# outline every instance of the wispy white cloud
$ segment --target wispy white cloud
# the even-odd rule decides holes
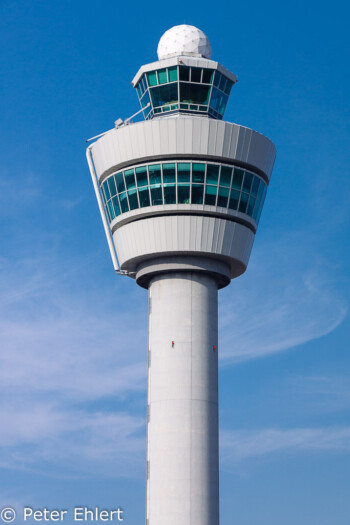
[[[104,477],[127,477],[139,475],[142,470],[145,445],[144,418],[130,415],[116,410],[112,412],[79,409],[75,410],[66,406],[58,406],[40,401],[36,402],[23,402],[21,406],[15,402],[0,410],[0,418],[7,423],[0,434],[0,465],[4,468],[19,468],[47,473],[54,476],[75,476],[93,472]]]
[[[268,454],[286,452],[292,453],[325,451],[342,452],[350,450],[350,427],[344,427],[279,429],[275,428],[253,430],[221,431],[221,459],[223,464],[232,463]]]
[[[225,364],[248,359],[257,358],[290,349],[328,334],[338,327],[346,317],[348,310],[347,302],[332,281],[332,272],[328,265],[327,261],[321,260],[308,252],[307,246],[300,246],[296,240],[289,242],[287,238],[280,239],[276,238],[257,249],[253,256],[247,278],[243,277],[232,283],[230,291],[223,290],[220,306],[220,355]]]

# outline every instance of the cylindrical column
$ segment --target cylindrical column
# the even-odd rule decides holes
[[[147,525],[219,525],[218,410],[218,298],[217,284],[214,278],[206,274],[194,272],[171,272],[153,277],[149,286],[149,349],[148,394],[147,483]]]

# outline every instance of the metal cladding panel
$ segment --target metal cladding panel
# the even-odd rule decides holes
[[[184,254],[218,257],[227,261],[231,268],[232,277],[237,276],[237,265],[247,266],[254,239],[254,234],[250,229],[238,223],[215,217],[179,215],[175,216],[151,217],[146,219],[125,224],[115,231],[113,237],[119,261],[122,269],[131,272],[135,272],[137,267],[144,261],[157,257]]]
[[[204,157],[208,156],[216,157],[218,161],[229,161],[241,163],[254,167],[263,172],[270,178],[275,158],[275,147],[266,137],[250,129],[234,124],[201,117],[190,117],[177,117],[161,118],[129,125],[111,131],[107,133],[92,145],[91,150],[97,173],[99,179],[126,166],[142,162],[147,162],[164,157],[176,156],[181,159],[181,155],[187,156]]]

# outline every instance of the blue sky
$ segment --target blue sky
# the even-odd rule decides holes
[[[196,25],[210,37],[214,58],[238,76],[224,119],[261,131],[277,145],[277,158],[248,271],[220,293],[220,354],[221,524],[254,525],[349,525],[350,437],[349,273],[349,105],[348,30],[349,8],[346,2],[296,2],[289,4],[275,1],[208,4],[196,1],[175,3],[62,0],[9,1],[0,6],[0,71],[1,167],[0,190],[0,426],[0,506],[13,505],[20,514],[24,504],[39,508],[71,508],[77,505],[124,508],[126,525],[144,522],[147,294],[128,278],[115,277],[85,158],[85,139],[108,129],[118,117],[127,118],[140,108],[130,82],[140,65],[155,60],[158,40],[169,27],[183,23]]]

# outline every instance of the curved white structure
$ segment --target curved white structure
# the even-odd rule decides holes
[[[274,145],[264,136],[248,128],[221,120],[235,76],[219,64],[203,57],[210,57],[208,39],[195,43],[191,50],[174,37],[182,27],[185,35],[202,33],[195,28],[188,31],[188,26],[175,26],[161,38],[158,50],[160,61],[141,67],[133,81],[145,116],[145,122],[121,126],[106,133],[87,149],[88,161],[114,265],[118,273],[129,275],[141,286],[149,290],[148,396],[147,441],[147,525],[219,525],[218,376],[218,332],[217,311],[218,291],[246,270],[276,154]]]
[[[212,52],[211,45],[207,36],[199,29],[193,26],[184,24],[182,25],[175,26],[165,32],[161,38],[158,45],[157,52],[159,60],[173,56],[186,55],[199,56],[210,59]]]

